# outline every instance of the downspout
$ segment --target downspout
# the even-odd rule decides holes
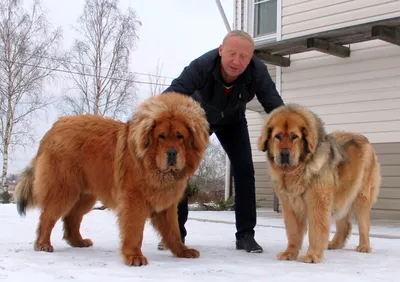
[[[216,3],[221,16],[227,30],[229,33],[231,30],[231,28],[228,20],[227,19],[227,18],[221,3],[220,0],[216,0]]]
[[[232,196],[232,186],[231,179],[232,181],[231,172],[231,166],[230,161],[226,153],[225,155],[226,162],[225,181],[225,200],[226,200]],[[219,12],[227,30],[227,32],[231,32],[231,28],[221,3],[220,0],[216,0],[216,2]]]

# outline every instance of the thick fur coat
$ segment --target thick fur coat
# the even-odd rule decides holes
[[[266,152],[270,173],[275,185],[275,191],[280,200],[282,207],[288,242],[286,250],[278,254],[279,260],[296,260],[303,243],[303,238],[307,231],[307,221],[310,246],[306,254],[299,259],[304,262],[321,262],[325,248],[334,249],[343,248],[351,231],[350,215],[354,214],[359,226],[360,240],[356,250],[360,252],[371,252],[369,237],[370,225],[370,211],[372,206],[377,200],[381,182],[380,167],[373,147],[365,136],[351,132],[337,131],[327,134],[322,121],[316,114],[301,106],[293,104],[289,104],[278,108],[271,113],[265,122],[258,143],[259,150]],[[333,239],[329,242],[330,218],[336,219],[336,232]]]
[[[16,199],[20,213],[24,214],[28,208],[38,207],[42,210],[37,231],[37,238],[34,246],[35,250],[53,252],[53,247],[50,241],[51,233],[56,221],[61,218],[64,225],[64,238],[72,247],[85,247],[92,246],[92,240],[81,237],[80,226],[83,216],[91,210],[98,199],[107,207],[116,211],[121,235],[121,253],[126,264],[138,266],[148,264],[147,258],[142,254],[141,248],[144,228],[146,219],[150,218],[153,225],[173,254],[179,257],[194,258],[200,256],[196,249],[190,249],[182,243],[177,221],[177,205],[184,193],[189,177],[194,174],[205,152],[209,139],[209,127],[204,111],[197,102],[188,96],[176,93],[165,93],[148,99],[139,105],[132,118],[126,123],[95,115],[79,115],[60,118],[41,140],[37,154],[22,175],[16,187]]]

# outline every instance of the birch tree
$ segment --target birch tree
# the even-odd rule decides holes
[[[135,75],[129,71],[130,61],[130,55],[138,38],[137,32],[141,23],[137,20],[135,11],[129,7],[124,15],[118,6],[118,0],[86,0],[83,13],[79,19],[75,30],[78,34],[79,38],[75,40],[73,46],[65,60],[64,65],[67,69],[74,85],[72,94],[63,96],[64,113],[75,114],[90,113],[104,116],[117,117],[131,111],[136,99]]]
[[[0,151],[2,158],[1,187],[4,187],[8,170],[9,152],[17,146],[24,146],[33,141],[34,136],[31,118],[40,110],[44,109],[49,104],[50,100],[42,95],[42,87],[47,78],[51,78],[54,71],[58,66],[60,57],[56,55],[61,37],[61,29],[52,29],[45,15],[41,10],[41,6],[38,0],[32,1],[32,5],[29,9],[25,9],[23,0],[0,0],[0,123],[1,131],[0,138],[1,144]]]
[[[158,60],[156,67],[155,73],[153,74],[149,74],[149,80],[150,96],[155,96],[161,94],[161,93],[164,89],[166,86],[165,77],[162,76],[162,71],[163,65],[159,63],[161,62]]]
[[[206,188],[209,184],[214,183],[220,182],[220,181],[224,180],[225,174],[225,165],[226,167],[225,158],[225,153],[222,147],[217,140],[211,140],[205,154],[205,156],[200,163],[198,168],[195,174],[196,181],[196,185]]]

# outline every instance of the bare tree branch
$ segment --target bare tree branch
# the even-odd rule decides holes
[[[225,153],[222,147],[217,140],[211,139],[204,158],[200,163],[198,168],[195,174],[194,179],[195,184],[202,189],[215,189],[221,187],[210,187],[210,184],[214,183],[223,183],[225,175],[225,169],[226,165],[225,160]]]
[[[141,23],[137,20],[134,10],[129,8],[124,15],[118,7],[118,0],[86,0],[83,14],[78,21],[78,25],[75,29],[79,35],[63,64],[69,72],[75,87],[76,95],[64,95],[63,104],[67,106],[64,112],[74,113],[90,113],[105,116],[118,117],[131,111],[136,101],[136,90],[133,73],[129,71],[129,63],[130,53],[138,39],[137,30]]]
[[[42,95],[42,87],[45,80],[53,77],[54,70],[60,65],[58,51],[58,47],[61,37],[61,29],[50,30],[50,26],[38,0],[34,0],[29,12],[24,10],[24,4],[22,0],[0,0],[0,116],[1,132],[0,137],[3,166],[1,177],[1,184],[4,188],[8,169],[9,152],[17,146],[24,146],[33,140],[34,135],[30,118],[40,110],[44,110],[52,101]]]
[[[163,65],[161,64],[160,66],[160,61],[158,60],[155,73],[154,75],[150,74],[149,75],[149,82],[150,82],[149,86],[150,90],[150,96],[155,96],[161,94],[163,90],[165,83],[165,78],[161,76],[162,72]]]

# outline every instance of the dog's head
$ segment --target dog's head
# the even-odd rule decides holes
[[[271,112],[262,129],[261,135],[258,140],[258,149],[267,153],[268,160],[274,165],[283,169],[289,169],[294,168],[311,157],[314,153],[322,139],[326,137],[322,122],[315,114],[301,106],[293,104],[290,104],[280,107]]]
[[[209,126],[205,116],[205,112],[196,101],[194,101],[191,97],[176,93],[165,93],[146,100],[139,105],[130,126],[129,139],[136,157],[142,160],[149,170],[156,170],[159,174],[182,175],[181,171],[191,175],[195,172],[200,162],[204,155],[209,139]]]

